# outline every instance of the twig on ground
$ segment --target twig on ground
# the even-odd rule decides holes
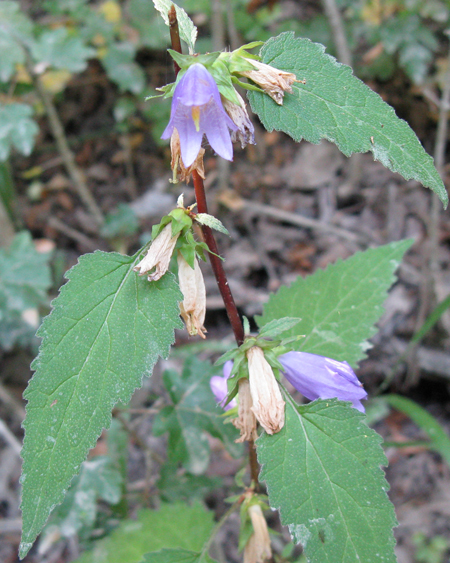
[[[48,224],[55,229],[70,238],[82,245],[88,250],[96,250],[100,247],[86,235],[71,227],[67,225],[56,217],[50,217],[48,220]]]
[[[37,92],[45,108],[50,128],[56,142],[57,147],[69,175],[81,199],[99,226],[103,225],[104,219],[103,214],[92,195],[86,182],[82,171],[78,166],[75,160],[75,156],[69,146],[63,126],[50,94],[47,91],[42,83],[40,76],[35,73],[32,62],[29,56],[27,63],[27,70],[32,78]]]
[[[249,200],[241,199],[241,208],[257,214],[269,217],[307,228],[311,228],[319,231],[328,232],[350,241],[363,245],[367,245],[370,241],[365,235],[354,233],[350,231],[324,223],[316,219],[302,216],[298,214],[278,209],[268,205],[262,204]]]

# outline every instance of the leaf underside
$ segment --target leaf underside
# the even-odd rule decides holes
[[[405,121],[397,117],[393,108],[383,101],[381,97],[353,75],[350,67],[337,62],[335,58],[326,54],[324,46],[304,38],[296,38],[292,32],[285,32],[274,38],[269,39],[262,48],[260,54],[263,62],[283,71],[294,73],[300,82],[293,84],[293,94],[285,94],[283,106],[276,104],[268,95],[253,91],[247,92],[252,109],[257,114],[268,131],[277,130],[283,131],[297,141],[304,139],[316,145],[323,138],[335,143],[347,157],[353,153],[372,152],[375,159],[391,170],[400,174],[407,179],[414,179],[435,191],[446,208],[448,201],[448,196],[444,185],[434,165],[433,159],[426,153],[416,135]]]
[[[387,296],[387,292],[396,279],[394,273],[401,261],[404,254],[414,241],[407,239],[357,253],[345,260],[340,260],[323,270],[318,270],[312,275],[305,278],[299,277],[288,287],[284,286],[271,296],[264,307],[263,315],[256,319],[259,326],[264,327],[268,322],[285,317],[299,317],[301,321],[283,334],[284,338],[303,335],[298,341],[291,343],[293,349],[325,356],[340,361],[346,361],[354,367],[366,356],[365,351],[371,347],[367,340],[376,333],[375,324],[384,312],[383,304]]]
[[[133,273],[133,267],[139,259],[139,254],[132,257],[98,251],[81,257],[78,264],[67,273],[68,281],[53,304],[53,311],[44,321],[37,334],[43,338],[39,355],[32,366],[36,371],[24,395],[28,402],[23,453],[22,494],[23,530],[20,557],[25,556],[54,507],[61,502],[72,479],[103,429],[110,425],[112,407],[119,401],[127,403],[135,389],[140,386],[144,375],[149,376],[159,356],[166,357],[174,340],[174,328],[181,328],[178,303],[182,298],[174,277],[169,272],[160,281],[151,283]]]
[[[394,510],[386,494],[389,487],[380,466],[388,464],[380,444],[382,438],[364,424],[362,414],[346,404],[333,399],[325,401],[319,400],[304,406],[297,406],[286,392],[286,424],[280,432],[271,436],[264,433],[256,442],[258,459],[262,466],[260,477],[267,484],[270,506],[280,511],[282,525],[288,526],[293,540],[302,544],[309,563],[392,563],[396,561],[394,550],[395,541],[391,529],[396,525]]]

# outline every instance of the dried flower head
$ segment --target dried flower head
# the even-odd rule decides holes
[[[238,129],[231,133],[232,142],[239,141],[243,149],[247,144],[255,144],[254,127],[249,117],[244,101],[240,95],[236,92],[238,98],[240,103],[239,105],[232,102],[226,98],[222,97],[224,108],[234,123],[237,125]]]
[[[239,380],[239,387],[238,396],[239,400],[238,411],[238,417],[232,421],[234,425],[240,432],[240,438],[235,441],[239,443],[246,441],[255,441],[258,437],[256,432],[257,422],[255,415],[252,409],[253,405],[249,381],[246,377]]]
[[[284,419],[285,403],[281,395],[278,383],[274,375],[272,368],[265,358],[263,350],[257,346],[254,346],[246,352],[248,363],[250,390],[253,403],[252,409],[258,421],[267,433],[271,434],[279,432],[284,427]]]
[[[172,236],[172,228],[171,223],[168,223],[153,241],[146,255],[133,269],[136,272],[140,275],[148,274],[148,281],[157,281],[167,272],[170,262],[179,234]]]
[[[184,182],[188,183],[190,179],[193,170],[196,170],[201,178],[205,180],[205,175],[203,159],[205,152],[204,148],[200,148],[199,152],[194,162],[190,166],[186,168],[181,157],[180,138],[177,130],[175,127],[170,139],[171,157],[171,167],[173,171],[173,183],[180,182]]]
[[[189,67],[176,86],[173,96],[170,121],[161,138],[168,139],[172,136],[174,129],[178,130],[181,156],[185,168],[189,168],[195,161],[199,153],[203,136],[205,134],[211,146],[217,154],[228,160],[233,160],[233,150],[229,130],[235,131],[237,128],[224,109],[216,82],[212,76],[202,64],[196,63]]]
[[[180,304],[180,311],[189,334],[192,336],[197,334],[204,339],[206,331],[204,325],[206,309],[206,291],[203,276],[196,257],[193,268],[190,266],[182,255],[178,252],[178,269],[179,285],[184,297],[183,301]]]
[[[271,558],[272,556],[269,534],[267,524],[262,511],[261,506],[257,504],[254,504],[249,507],[248,511],[252,524],[254,530],[247,543],[244,550],[244,563],[263,563]]]
[[[253,59],[246,59],[249,63],[255,67],[254,70],[246,71],[240,73],[250,79],[261,87],[277,104],[282,105],[285,92],[292,93],[292,84],[297,81],[296,75],[292,73],[283,71],[271,66]]]

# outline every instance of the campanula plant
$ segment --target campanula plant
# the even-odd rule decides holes
[[[367,350],[388,291],[395,279],[395,270],[412,241],[400,241],[367,250],[296,281],[271,296],[253,332],[237,310],[212,230],[228,233],[220,221],[208,213],[203,158],[206,150],[233,161],[233,143],[254,143],[254,129],[247,106],[237,88],[246,89],[250,107],[267,130],[282,130],[294,139],[317,143],[324,138],[336,144],[345,155],[368,151],[385,166],[434,190],[447,206],[447,196],[441,178],[413,132],[380,97],[352,75],[352,71],[325,53],[323,46],[287,33],[231,51],[202,54],[195,53],[196,28],[185,12],[166,0],[153,0],[171,31],[175,81],[161,88],[161,95],[172,100],[171,116],[161,138],[170,139],[173,182],[193,180],[196,202],[186,208],[181,195],[177,207],[153,227],[152,240],[132,257],[99,251],[84,255],[66,275],[68,280],[38,332],[43,344],[33,366],[35,374],[25,393],[28,404],[23,455],[23,536],[19,556],[26,556],[55,506],[61,503],[71,482],[103,429],[110,426],[112,409],[118,402],[126,404],[160,357],[167,358],[174,341],[174,330],[186,327],[189,334],[207,338],[205,283],[198,262],[209,259],[237,342],[212,366],[190,358],[181,376],[169,370],[162,379],[173,404],[164,406],[152,421],[155,435],[169,433],[168,459],[195,477],[205,472],[210,457],[206,432],[222,441],[231,455],[240,455],[236,443],[248,442],[250,477],[246,485],[237,477],[242,492],[231,500],[232,508],[213,529],[212,518],[197,533],[189,533],[190,519],[181,517],[187,509],[162,507],[160,515],[180,532],[142,555],[142,562],[212,561],[208,550],[218,529],[231,511],[239,511],[241,524],[239,546],[247,563],[261,563],[273,557],[265,509],[279,510],[281,523],[287,526],[293,541],[302,545],[308,561],[315,563],[395,562],[393,527],[396,523],[382,468],[386,463],[378,435],[365,424],[364,404],[367,394],[354,371]],[[293,397],[284,386],[285,379],[297,391]],[[189,53],[182,54],[180,36]]]

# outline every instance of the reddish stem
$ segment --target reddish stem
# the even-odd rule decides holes
[[[170,29],[170,33],[172,48],[175,51],[181,54],[182,50],[176,11],[175,7],[172,3],[172,5],[168,12],[169,25]],[[179,65],[173,60],[175,75],[177,75],[180,69]]]
[[[202,225],[202,230],[205,241],[210,251],[209,256],[211,264],[227,313],[238,347],[244,342],[244,329],[231,291],[228,282],[222,262],[218,255],[219,254],[215,238],[212,230],[209,226]],[[208,213],[207,204],[203,180],[195,169],[192,173],[197,204],[198,213]]]

